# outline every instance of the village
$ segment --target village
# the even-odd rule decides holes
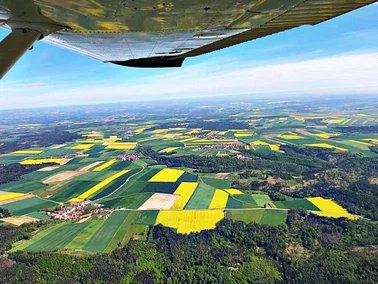
[[[68,206],[58,207],[52,211],[44,211],[51,219],[58,220],[73,220],[86,219],[96,215],[107,216],[111,214],[113,210],[107,209],[102,208],[102,205],[96,203],[88,200],[89,201],[77,202],[71,202]]]

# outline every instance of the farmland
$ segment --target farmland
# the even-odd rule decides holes
[[[234,221],[271,226],[285,225],[291,213],[303,210],[307,215],[327,218],[368,219],[378,220],[377,203],[373,181],[377,178],[376,160],[378,156],[378,115],[370,107],[356,111],[338,109],[337,106],[317,107],[312,114],[305,103],[299,109],[287,104],[273,104],[263,103],[258,107],[241,104],[208,107],[196,106],[187,109],[189,115],[178,112],[173,115],[168,111],[159,115],[148,110],[139,110],[131,114],[115,114],[110,118],[82,117],[80,121],[58,121],[38,127],[66,129],[65,137],[71,138],[51,144],[27,143],[19,134],[16,126],[8,130],[14,136],[0,137],[11,148],[0,155],[0,162],[5,167],[15,164],[20,167],[39,167],[11,180],[6,180],[0,184],[0,209],[10,211],[13,216],[2,219],[0,225],[30,223],[42,220],[46,223],[52,211],[65,212],[90,202],[88,208],[74,218],[65,215],[31,237],[15,245],[13,249],[32,252],[63,250],[81,254],[90,254],[108,252],[128,244],[130,240],[145,241],[151,236],[153,226],[162,225],[179,234],[188,234],[214,229],[219,222]]]

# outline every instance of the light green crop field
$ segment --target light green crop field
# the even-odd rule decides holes
[[[33,243],[27,246],[22,250],[26,251],[54,251],[63,249],[67,245],[82,231],[88,226],[88,223],[77,223],[75,224],[65,224],[53,230],[49,233],[36,242]]]
[[[18,180],[20,181],[16,181],[0,185],[0,190],[4,191],[13,192],[25,193],[32,192],[39,190],[46,187],[47,186],[38,181],[22,180]]]
[[[260,221],[260,224],[267,225],[280,225],[285,223],[287,217],[288,211],[266,209]]]
[[[88,226],[82,231],[69,243],[64,247],[67,249],[83,249],[84,246],[89,240],[96,232],[105,222],[105,220],[94,220],[96,221],[89,222]]]
[[[266,204],[271,201],[269,196],[265,194],[252,194],[252,197],[256,204],[260,206],[262,206]]]
[[[207,177],[205,176],[201,176],[202,181],[207,184],[215,188],[220,189],[226,189],[231,188],[231,186],[232,182],[228,180],[219,179]]]
[[[112,241],[115,236],[123,223],[126,217],[131,211],[114,211],[102,225],[92,236],[87,243],[83,246],[83,250],[84,250],[96,253],[99,252],[103,252],[109,245]]]
[[[213,187],[209,185],[202,183],[200,183],[187,204],[186,204],[185,208],[186,210],[193,209],[206,209],[208,208],[210,204],[216,189]]]
[[[227,210],[226,213],[226,218],[238,221],[242,221],[248,223],[254,222],[259,224],[264,214],[265,209],[259,209],[257,210]]]
[[[49,201],[42,200],[36,197],[32,197],[32,198],[25,199],[2,205],[0,207],[5,208],[11,211],[14,215],[19,216],[28,214],[33,212],[37,212],[42,209],[45,209],[55,207],[57,204],[53,202]]]

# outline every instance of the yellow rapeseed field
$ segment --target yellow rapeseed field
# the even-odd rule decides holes
[[[88,190],[82,194],[75,198],[70,199],[71,202],[79,202],[84,201],[84,200],[103,188],[104,187],[116,179],[120,177],[130,171],[131,170],[123,170],[113,175],[102,181]]]
[[[244,193],[237,189],[225,189],[225,191],[232,195],[239,195],[244,194]]]
[[[305,146],[312,147],[318,147],[322,148],[335,149],[341,151],[348,151],[347,149],[339,147],[325,143],[317,143],[313,144],[305,144]]]
[[[340,134],[333,134],[325,133],[321,133],[319,134],[312,134],[315,136],[320,137],[324,139],[328,139],[332,137],[340,136]]]
[[[362,117],[368,117],[370,115],[362,114],[357,114],[357,116]]]
[[[174,151],[180,148],[181,147],[171,147],[164,149],[159,152],[163,153],[169,153]]]
[[[139,128],[135,130],[135,134],[138,134],[136,135],[140,134],[148,128]]]
[[[107,146],[106,145],[106,149],[126,150],[129,150],[134,148],[138,145],[137,144],[136,142],[116,142],[111,144]]]
[[[59,164],[65,159],[63,158],[46,158],[44,159],[30,159],[19,162],[19,164],[26,165],[38,165],[48,163],[55,163]]]
[[[188,135],[197,134],[201,132],[201,130],[200,130],[191,130],[186,132],[184,133]]]
[[[234,136],[238,138],[243,137],[250,137],[254,135],[253,133],[235,133]]]
[[[345,125],[351,121],[353,119],[347,119],[345,120],[340,124]]]
[[[118,138],[117,136],[110,136],[109,138],[101,139],[94,139],[80,140],[76,142],[83,143],[93,143],[100,144],[109,143],[113,143],[117,141],[122,140],[122,138]]]
[[[183,210],[189,200],[196,189],[198,185],[198,182],[182,182],[179,186],[175,191],[174,194],[176,195],[180,195],[171,208],[171,210]]]
[[[216,189],[216,190],[209,206],[209,209],[222,209],[226,207],[229,195],[227,192],[219,189]]]
[[[79,144],[71,148],[73,150],[85,150],[89,149],[95,145],[93,144]]]
[[[260,140],[251,142],[253,145],[258,146],[269,146],[271,150],[278,151],[279,149],[279,145],[277,144],[272,144],[262,141],[261,142]]]
[[[20,197],[27,195],[23,193],[7,193],[5,194],[0,195],[0,201],[4,201]]]
[[[245,148],[245,150],[249,151],[251,149],[250,145],[246,145]]]
[[[305,121],[305,118],[303,117],[294,117],[294,120],[303,121]]]
[[[217,223],[224,218],[224,214],[223,210],[187,210],[175,211],[160,211],[157,217],[155,224],[161,224],[165,226],[177,229],[177,233],[188,234],[192,232],[199,232],[203,230],[210,229],[214,229]]]
[[[162,136],[161,137],[161,138],[170,139],[172,139],[179,136],[178,134],[166,134]]]
[[[109,161],[105,163],[104,163],[101,165],[93,169],[93,171],[97,172],[100,171],[101,171],[109,167],[115,163],[116,163],[116,160],[114,159]]]
[[[39,154],[43,152],[42,150],[20,150],[12,152],[12,154],[27,154],[25,155],[32,154]]]
[[[184,172],[185,171],[181,170],[174,169],[165,168],[161,170],[150,179],[149,182],[176,182],[181,176]]]
[[[321,212],[317,211],[312,211],[312,213],[316,214],[321,216],[338,218],[343,217],[354,219],[359,218],[356,216],[352,215],[345,209],[332,200],[330,199],[325,199],[321,197],[315,197],[306,199],[309,201],[321,210]]]
[[[179,141],[183,143],[190,141],[198,139],[196,137],[192,137],[190,138],[186,138],[182,140]]]
[[[296,134],[283,134],[279,135],[276,137],[284,139],[291,140],[303,139],[303,137]]]
[[[158,134],[159,133],[164,133],[169,131],[169,129],[156,129],[151,132]]]

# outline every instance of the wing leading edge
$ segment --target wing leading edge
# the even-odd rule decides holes
[[[305,25],[314,25],[377,1],[373,0],[238,0],[234,1],[224,0],[193,0],[189,1],[181,0],[164,1],[160,0],[125,0],[121,1],[105,0],[67,0],[63,1],[47,0],[0,0],[0,21],[12,29],[22,27],[23,22],[29,29],[32,22],[38,23],[42,21],[34,14],[28,17],[24,4],[35,5],[42,19],[55,23],[58,28],[47,33],[41,32],[44,41],[105,62],[109,62],[124,66],[139,67],[180,67],[186,58],[196,56]]]

